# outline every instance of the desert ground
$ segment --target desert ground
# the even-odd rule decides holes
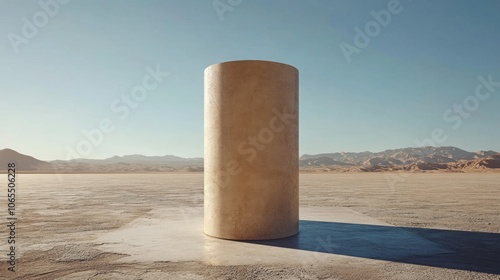
[[[0,279],[500,279],[500,173],[398,173],[300,174],[301,220],[299,238],[271,242],[241,242],[216,239],[202,235],[203,173],[181,174],[17,174],[16,273],[8,271],[7,254],[7,226],[0,228]],[[3,175],[4,181],[0,201],[3,224],[7,224],[6,209],[7,178]]]

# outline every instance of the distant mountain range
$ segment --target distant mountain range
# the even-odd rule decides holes
[[[447,171],[456,172],[500,170],[500,153],[493,151],[470,152],[454,147],[423,147],[421,148],[406,148],[390,150],[379,152],[362,152],[356,153],[352,152],[330,153],[311,155],[305,154],[300,157],[299,164],[302,172],[378,172],[401,171]],[[75,159],[67,161],[60,160],[52,161],[42,161],[27,155],[22,154],[10,149],[2,149],[0,153],[0,170],[6,170],[8,162],[15,162],[20,172],[39,173],[133,173],[178,172],[203,172],[203,158],[184,158],[172,155],[158,156],[131,155],[117,156],[101,160],[91,159]]]
[[[375,153],[371,152],[349,153],[334,153],[311,155],[304,154],[300,159],[300,166],[302,170],[306,170],[313,171],[319,168],[328,171],[339,171],[350,172],[360,171],[364,172],[385,171],[427,171],[432,170],[455,171],[467,171],[493,169],[500,168],[500,153],[493,151],[488,151],[470,152],[454,147],[424,147],[420,148],[406,148],[390,150]]]
[[[10,149],[0,150],[0,170],[6,170],[7,162],[15,162],[20,172],[41,173],[139,173],[162,172],[199,172],[203,171],[203,158],[184,158],[171,155],[159,156],[130,155],[118,156],[100,160],[96,159],[73,159],[68,161],[58,160],[48,162],[39,160],[27,155],[22,154]]]

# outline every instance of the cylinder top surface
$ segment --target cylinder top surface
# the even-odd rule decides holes
[[[237,64],[241,65],[248,64],[276,64],[295,69],[297,71],[299,70],[295,67],[291,65],[284,63],[272,61],[260,60],[236,60],[234,61],[230,61],[222,62],[210,65],[204,70],[206,71],[210,68],[214,67],[223,66],[230,64]]]

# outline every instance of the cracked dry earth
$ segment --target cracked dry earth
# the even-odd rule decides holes
[[[0,279],[499,279],[500,275],[481,272],[349,256],[344,256],[337,261],[294,265],[277,262],[267,264],[241,265],[214,264],[206,260],[182,261],[146,261],[128,262],[120,261],[129,255],[103,250],[98,240],[103,235],[117,230],[148,214],[151,210],[166,207],[199,207],[203,205],[203,174],[78,174],[58,175],[18,174],[17,209],[18,222],[16,230],[17,261],[15,273],[9,272],[6,258],[8,233],[5,225],[0,228]],[[444,229],[500,234],[500,173],[452,174],[448,173],[410,174],[395,185],[389,184],[384,174],[376,173],[357,174],[300,174],[300,207],[343,207],[395,226],[406,227]],[[1,193],[0,206],[6,210],[6,197]]]

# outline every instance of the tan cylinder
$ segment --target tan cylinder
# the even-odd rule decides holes
[[[298,70],[292,66],[276,62],[247,60],[227,62],[212,65],[205,69],[204,108],[204,233],[217,238],[240,240],[252,240],[273,239],[287,237],[297,233],[299,216],[298,163]]]

